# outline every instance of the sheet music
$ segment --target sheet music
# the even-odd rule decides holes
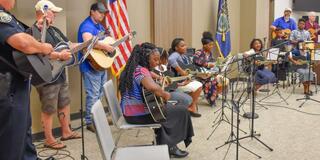
[[[231,63],[232,63],[235,56],[231,56],[231,58],[230,56],[221,70],[222,73],[226,71]]]
[[[280,52],[280,49],[278,48],[271,48],[268,53],[267,58],[267,60],[277,60],[278,56]]]
[[[315,50],[314,60],[315,60],[319,61],[320,59],[320,50]]]

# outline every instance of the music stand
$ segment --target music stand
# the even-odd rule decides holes
[[[254,139],[256,140],[267,148],[271,151],[273,151],[273,149],[264,143],[264,142],[257,138],[257,136],[261,136],[261,134],[257,134],[255,130],[254,129],[254,119],[256,118],[253,118],[255,114],[255,86],[252,82],[251,85],[251,108],[252,112],[250,113],[251,115],[251,126],[250,135],[239,138],[239,132],[237,129],[237,136],[236,140],[232,140],[225,143],[230,143],[237,142],[237,151],[236,155],[238,156],[238,147],[240,146],[239,141],[240,140],[248,138]],[[256,67],[255,63],[254,63],[256,59],[255,60],[255,55],[259,54],[257,53],[253,55],[251,55],[253,64],[251,66],[251,71],[250,78],[251,80],[249,81],[253,82],[255,81],[254,77],[253,72],[254,71]],[[237,128],[238,130],[239,122],[239,115],[237,115]],[[268,49],[258,52],[261,53],[267,50]],[[259,155],[255,154],[257,157],[261,158]],[[241,99],[238,100],[238,106],[239,104],[239,103]]]
[[[232,122],[230,122],[225,113],[224,108],[228,107],[224,104],[227,103],[227,88],[225,84],[226,79],[230,64],[232,63],[233,59],[231,56],[227,61],[223,68],[222,67],[221,71],[224,75],[224,77],[222,81],[223,92],[222,95],[222,105],[220,109],[220,112],[216,118],[213,122],[212,128],[214,129],[212,131],[207,138],[208,141],[210,138],[216,130],[221,124],[223,122],[225,122],[231,125],[232,128],[237,126],[234,126],[233,123],[233,116],[231,121]],[[232,107],[232,113],[233,115],[233,110],[234,108]],[[246,132],[242,130],[241,131],[246,134]]]
[[[224,160],[231,146],[231,144],[236,144],[236,159],[240,158],[239,157],[239,147],[254,155],[259,158],[261,158],[261,156],[248,149],[240,144],[239,140],[239,135],[240,127],[239,129],[240,119],[240,114],[241,113],[237,112],[237,117],[236,122],[237,120],[236,129],[236,135],[234,134],[233,127],[233,112],[231,112],[231,116],[232,122],[230,135],[225,143],[216,148],[216,150],[228,144],[229,144],[227,151],[224,157]],[[239,98],[237,100],[237,104],[235,101],[234,94],[233,85],[231,86],[232,90],[232,98],[231,100],[232,104],[232,108],[236,107],[239,108],[240,106],[240,102],[244,93],[248,91],[247,86],[243,91],[243,92]],[[233,62],[236,62],[243,58],[242,57],[240,58],[234,58]],[[254,77],[249,77],[250,81]],[[252,85],[252,83],[247,83],[248,85]],[[254,67],[250,70],[253,71],[253,68],[256,68]],[[250,75],[253,75],[251,71]],[[253,60],[254,62],[254,57]],[[254,113],[253,111],[252,113]],[[253,100],[253,97],[252,98]]]
[[[276,72],[277,76],[275,77],[277,77],[276,86],[273,90],[272,93],[263,98],[259,100],[259,102],[263,101],[263,100],[268,98],[275,94],[277,94],[283,101],[284,102],[288,105],[290,104],[286,101],[286,100],[281,94],[279,88],[279,63],[282,62],[284,63],[282,59],[279,57],[280,53],[280,49],[278,48],[274,48],[270,49],[267,56],[267,60],[273,61],[277,61],[276,68]]]
[[[310,81],[311,77],[311,51],[317,50],[315,49],[307,48],[306,50],[310,51],[309,52],[309,60],[307,55],[306,59],[308,64],[308,79],[309,91],[310,93],[311,79]],[[295,100],[297,101],[304,100],[299,106],[300,108],[309,100],[319,103],[320,103],[320,101],[316,100],[317,99],[310,98],[310,97],[309,93],[305,93],[304,98],[300,98]],[[319,58],[319,56],[317,56],[317,58]],[[315,56],[314,58],[316,58],[316,56]],[[318,59],[316,59],[318,60],[320,59]],[[317,85],[316,83],[315,85]],[[300,53],[300,50],[299,51]],[[316,52],[315,54],[316,55]]]

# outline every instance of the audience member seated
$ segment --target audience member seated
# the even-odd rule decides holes
[[[213,55],[212,50],[214,46],[214,41],[211,33],[209,32],[204,32],[201,41],[203,46],[202,49],[197,51],[194,56],[193,61],[195,65],[206,68],[209,71],[219,71],[219,68],[214,65],[216,61]],[[206,77],[208,78],[200,79],[203,85],[203,91],[206,99],[211,106],[216,106],[215,101],[218,95],[216,87],[217,87],[217,80],[213,77],[211,76]]]
[[[134,47],[130,57],[128,60],[124,70],[121,74],[119,88],[121,95],[121,103],[120,103],[123,114],[126,121],[131,124],[146,124],[155,123],[143,100],[142,91],[143,87],[152,92],[157,96],[161,97],[166,101],[171,98],[170,93],[165,91],[152,79],[150,70],[159,65],[160,55],[155,45],[148,43],[144,43]],[[187,148],[192,141],[191,139],[194,134],[192,123],[189,113],[185,106],[175,105],[168,102],[164,105],[166,112],[166,121],[159,123],[163,126],[159,129],[155,130],[157,142],[157,144],[167,144],[169,147],[169,151],[170,155],[177,158],[186,157],[189,152],[180,150],[176,145],[183,140]]]
[[[188,65],[192,64],[189,59],[185,54],[187,50],[187,46],[183,38],[175,38],[172,42],[171,46],[170,51],[169,50],[170,55],[168,59],[168,69],[169,69],[175,73],[175,76],[187,76],[189,73],[183,68],[179,65]],[[182,82],[178,89],[180,91],[189,93],[193,100],[191,105],[190,105],[189,109],[191,116],[195,117],[199,117],[202,115],[198,113],[197,112],[197,104],[202,88],[202,83],[198,81],[194,80],[187,80],[183,82]]]

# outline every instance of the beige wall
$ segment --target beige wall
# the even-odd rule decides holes
[[[151,19],[152,21],[151,12],[151,0],[127,0],[127,5],[129,18],[129,22],[132,30],[137,32],[137,34],[133,40],[132,41],[133,45],[134,44],[145,42],[152,42],[151,27]]]
[[[262,0],[257,0],[256,3],[256,9],[257,7],[256,14],[256,38],[259,38],[263,40],[265,39],[267,44],[268,41],[269,33],[269,25],[270,27],[269,20],[269,15],[270,1],[268,0],[260,1]]]
[[[191,46],[199,50],[202,46],[201,42],[202,34],[205,31],[210,31],[211,33],[215,33],[215,29],[217,10],[217,0],[202,0],[200,4],[198,0],[192,0],[192,42]]]
[[[168,0],[154,0],[154,21],[155,41],[156,45],[163,47],[167,49],[170,48],[171,43],[174,38],[179,37],[184,38],[184,39],[189,47],[192,42],[192,22],[193,24],[192,13],[193,13],[191,0],[174,0],[176,1]]]
[[[192,3],[192,17],[193,21],[192,26],[192,47],[199,49],[202,47],[201,40],[203,31],[209,31],[213,33],[213,35],[215,34],[216,30],[217,18],[218,6],[219,0],[202,0],[200,4],[198,0],[193,0]],[[228,3],[229,14],[231,30],[231,39],[232,49],[231,53],[239,52],[240,40],[239,41],[240,36],[240,1],[238,0],[229,0]]]
[[[241,9],[240,14],[241,14],[240,21],[241,19],[240,28],[240,53],[249,49],[249,44],[251,40],[255,37],[256,31],[256,0],[243,0],[245,1],[241,1],[240,5]]]

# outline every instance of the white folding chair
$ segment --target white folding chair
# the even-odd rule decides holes
[[[96,133],[100,148],[102,156],[104,160],[144,160],[142,159],[149,160],[170,160],[169,156],[168,147],[167,145],[149,146],[127,147],[125,148],[117,148],[114,142],[112,135],[111,129],[108,123],[107,122],[106,114],[103,108],[103,106],[100,100],[98,100],[93,106],[91,112],[96,130],[97,132]]]
[[[104,85],[104,90],[107,101],[109,105],[110,110],[112,117],[113,122],[120,131],[120,133],[116,141],[117,144],[124,130],[136,129],[149,128],[153,130],[161,127],[161,125],[156,123],[152,124],[145,124],[141,125],[131,124],[127,123],[123,116],[118,100],[116,96],[116,91],[113,84],[112,80],[108,80]],[[154,133],[153,135],[153,143],[155,146],[156,142],[156,138]],[[139,129],[137,134],[138,136],[139,131]]]

